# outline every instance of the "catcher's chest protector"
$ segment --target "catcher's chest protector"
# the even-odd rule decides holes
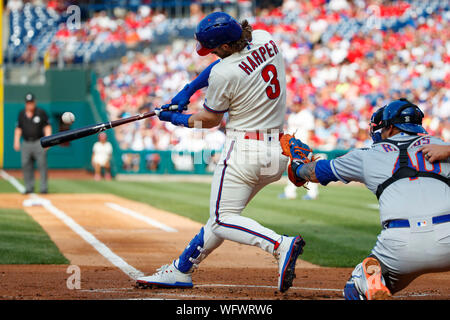
[[[379,142],[380,143],[389,143],[395,145],[399,150],[399,157],[396,166],[398,168],[391,177],[378,186],[376,194],[377,198],[379,199],[384,190],[390,185],[399,179],[408,178],[428,177],[437,179],[445,183],[450,187],[450,179],[443,176],[439,174],[434,172],[422,171],[418,171],[412,164],[409,158],[407,149],[410,145],[423,138],[424,137],[420,136],[406,142],[404,141],[398,141],[386,139]]]

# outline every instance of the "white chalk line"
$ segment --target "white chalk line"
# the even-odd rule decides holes
[[[163,230],[167,232],[178,232],[178,230],[177,230],[151,218],[141,214],[133,210],[126,208],[115,203],[107,202],[105,202],[105,205],[110,208],[117,211],[134,218],[144,222],[151,226],[156,227]]]
[[[77,223],[65,213],[57,208],[49,201],[44,201],[42,206],[63,222],[77,234],[93,247],[104,257],[110,262],[121,270],[131,278],[136,279],[144,275],[142,272],[136,269],[123,260],[121,257],[116,254],[103,243]]]
[[[124,261],[121,257],[117,255],[103,243],[100,241],[93,235],[77,223],[64,212],[53,205],[50,200],[39,197],[35,194],[31,194],[32,199],[35,200],[47,210],[59,219],[101,254],[106,259],[121,270],[131,278],[136,279],[144,275],[145,274],[136,269]],[[2,170],[0,172],[6,178],[19,192],[23,187],[19,182]]]
[[[246,288],[269,289],[277,289],[277,286],[259,285],[249,285],[243,284],[239,285],[231,284],[195,284],[193,289],[198,288],[206,287],[215,288]],[[84,292],[103,293],[113,293],[124,292],[133,294],[136,293],[136,289],[131,287],[125,288],[96,289],[90,290],[80,290]],[[152,295],[159,296],[174,296],[182,298],[206,298],[210,300],[211,296],[206,296],[195,294],[185,294],[165,292],[152,292]],[[323,291],[327,292],[331,291],[343,294],[343,289],[321,288],[299,287],[294,287],[289,288],[289,292],[296,291]],[[412,294],[396,295],[392,297],[395,299],[401,298],[422,297],[430,297],[434,296],[439,297],[439,294],[420,293],[414,293]],[[142,300],[151,299],[153,298],[142,298]],[[147,290],[148,293],[150,289],[138,289],[141,290]],[[246,299],[246,297],[239,297],[239,299]],[[220,299],[221,298],[215,295],[216,299]],[[137,298],[135,299],[141,300],[141,298]],[[193,290],[191,289],[185,289],[188,290]]]
[[[18,180],[1,169],[0,172],[0,176],[6,180],[16,188],[20,193],[24,193],[25,192],[25,188]]]
[[[119,256],[112,252],[108,247],[79,225],[75,221],[62,211],[57,208],[47,199],[41,198],[32,193],[31,197],[37,200],[49,211],[62,221],[87,242],[97,250],[100,254],[134,280],[144,275],[144,273],[136,269],[127,263]],[[276,286],[252,285],[212,284],[198,284],[193,287],[214,287],[249,288],[261,288],[276,289]],[[144,220],[151,219],[147,223],[151,224],[155,222],[158,226],[160,223],[150,218],[141,215],[129,209],[121,207],[113,203],[104,203],[108,206],[113,209],[123,208],[128,214],[140,220]],[[14,186],[19,192],[23,193],[25,189],[18,180],[6,173],[4,170],[0,169],[0,175]],[[343,289],[319,288],[291,287],[290,290],[323,291],[343,292]],[[157,293],[152,293],[156,295],[167,295],[185,298],[211,298],[209,296],[177,294]],[[400,298],[430,296],[434,296],[434,294],[425,294],[416,294],[396,296],[393,298]],[[116,292],[117,289],[99,289],[97,290],[84,290],[92,292]],[[129,288],[121,288],[117,290],[129,290]],[[152,298],[144,298],[147,300]],[[172,229],[172,228],[166,226],[167,228]]]
[[[260,288],[273,289],[277,289],[277,286],[261,285],[249,285],[243,284],[245,285],[224,284],[197,284],[199,285],[195,285],[195,287],[219,287],[240,288]],[[343,290],[341,289],[321,288],[317,288],[297,287],[292,287],[288,290],[297,290],[318,291],[330,291],[343,292]]]

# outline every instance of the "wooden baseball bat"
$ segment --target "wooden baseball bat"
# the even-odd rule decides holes
[[[40,139],[40,143],[43,148],[54,146],[66,142],[71,141],[99,133],[106,130],[122,125],[154,116],[159,114],[160,110],[156,110],[154,111],[148,112],[116,120],[87,126],[80,128],[70,130],[62,131],[52,135],[44,137]],[[166,109],[171,111],[175,110],[179,107],[174,105]]]

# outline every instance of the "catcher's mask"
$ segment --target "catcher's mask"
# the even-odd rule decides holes
[[[385,106],[379,109],[372,115],[370,125],[370,134],[374,142],[377,142],[381,140],[381,129],[393,125],[403,131],[412,134],[427,134],[426,130],[422,126],[423,113],[417,105],[413,104],[404,98],[392,102]]]

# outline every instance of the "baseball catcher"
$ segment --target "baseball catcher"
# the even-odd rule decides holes
[[[371,135],[374,142],[371,148],[353,150],[345,155],[333,160],[308,161],[310,148],[297,139],[289,139],[289,148],[284,143],[283,151],[291,154],[291,164],[289,171],[290,179],[300,185],[307,181],[318,182],[324,186],[333,181],[339,181],[346,183],[353,181],[361,182],[378,197],[382,230],[370,255],[356,266],[344,288],[344,295],[347,300],[374,299],[388,299],[393,294],[404,288],[416,278],[424,273],[450,271],[450,158],[430,163],[422,148],[431,144],[450,146],[436,137],[428,135],[422,125],[424,115],[418,106],[405,99],[401,99],[392,102],[376,111],[371,118]]]

